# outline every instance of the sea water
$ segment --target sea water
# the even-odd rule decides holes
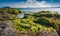
[[[22,10],[22,13],[21,13],[17,15],[19,19],[20,18],[23,18],[24,16],[23,10],[24,11],[27,13],[35,12],[44,11],[49,11],[53,13],[59,13],[60,15],[60,8],[19,8],[17,9]]]
[[[44,11],[48,11],[60,13],[60,8],[58,7],[59,8],[54,8],[50,7],[52,8],[20,8],[20,10],[30,13],[28,12],[35,12]]]

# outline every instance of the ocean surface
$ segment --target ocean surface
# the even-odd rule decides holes
[[[51,11],[53,13],[59,13],[60,15],[60,8],[17,8],[17,9],[22,11],[23,12],[29,13],[34,12],[45,11]],[[23,18],[24,17],[24,13],[19,14],[18,15],[17,14],[18,18]]]
[[[60,7],[56,7],[52,8],[53,7],[49,8],[17,8],[20,10],[27,12],[35,12],[44,11],[48,11],[60,13]]]

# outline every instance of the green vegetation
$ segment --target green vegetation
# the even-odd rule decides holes
[[[11,27],[14,29],[16,29],[16,31],[23,31],[27,32],[27,30],[29,30],[37,32],[44,30],[52,31],[53,30],[60,28],[60,21],[59,23],[60,20],[60,16],[59,18],[60,14],[54,14],[53,12],[53,14],[49,11],[43,11],[35,13],[29,14],[24,14],[24,18],[20,18],[16,17],[18,13],[22,12],[21,11],[16,9],[17,8],[0,8],[0,22],[1,20],[4,21],[8,21],[8,20],[13,22],[14,26]]]
[[[38,12],[38,13],[33,13],[33,14],[25,14],[25,17],[21,19],[16,19],[12,21],[18,26],[18,29],[19,29],[19,26],[20,28],[24,28],[26,30],[26,29],[29,30],[29,29],[33,31],[35,30],[35,31],[41,30],[41,29],[44,30],[46,28],[47,29],[52,27],[52,28],[58,29],[60,24],[58,24],[57,20],[59,19],[57,17],[53,16],[54,14],[45,11],[45,12]],[[54,17],[56,18],[56,20],[53,20],[54,19]],[[44,13],[46,13],[44,14]],[[52,20],[53,20],[53,21]]]
[[[6,13],[13,14],[17,14],[22,11],[15,9],[17,8],[0,8],[0,14],[8,14]]]

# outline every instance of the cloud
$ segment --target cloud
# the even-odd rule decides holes
[[[39,1],[33,0],[28,0],[25,2],[18,2],[13,4],[9,4],[8,6],[20,8],[34,8],[45,7],[49,7],[53,6],[45,1],[37,2]]]

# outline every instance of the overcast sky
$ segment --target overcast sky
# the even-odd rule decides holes
[[[6,6],[19,8],[35,8],[48,7],[60,7],[60,0],[0,0],[0,7],[5,7]]]

